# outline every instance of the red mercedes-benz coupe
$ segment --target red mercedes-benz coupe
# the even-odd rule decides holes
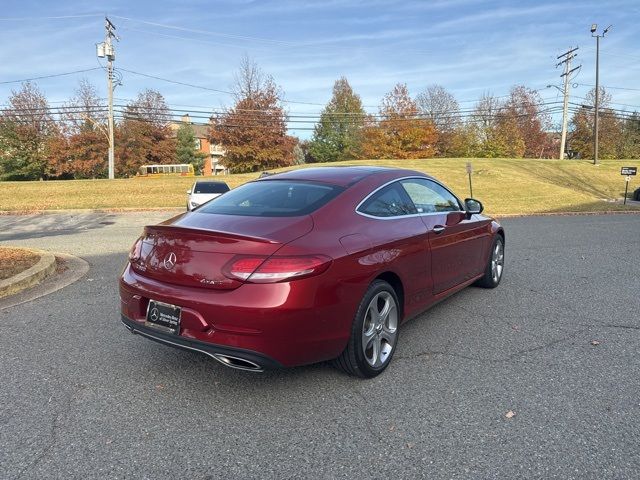
[[[331,360],[348,373],[363,377],[377,376],[388,366],[397,345],[399,325],[437,302],[473,283],[490,288],[498,286],[503,272],[505,236],[498,222],[482,215],[482,203],[472,199],[461,202],[449,189],[433,178],[416,171],[374,167],[329,167],[294,170],[249,182],[193,210],[153,226],[147,226],[130,251],[128,263],[120,280],[122,321],[129,331],[168,345],[205,353],[227,366],[252,371]]]

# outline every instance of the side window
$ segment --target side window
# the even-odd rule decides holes
[[[377,192],[369,198],[358,208],[358,212],[377,217],[392,217],[413,214],[417,213],[415,208],[403,189],[397,182],[385,187]]]
[[[461,210],[458,200],[446,189],[435,182],[425,179],[408,179],[401,182],[404,189],[415,205],[418,213],[431,213],[457,211]]]

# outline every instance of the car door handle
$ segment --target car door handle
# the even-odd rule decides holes
[[[442,233],[445,229],[445,227],[440,225],[437,225],[433,227],[433,232],[437,234],[438,234]]]

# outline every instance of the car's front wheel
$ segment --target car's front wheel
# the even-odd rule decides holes
[[[486,288],[493,288],[497,287],[501,280],[504,268],[504,241],[502,235],[496,235],[492,244],[492,248],[490,253],[488,262],[486,266],[484,275],[481,279],[477,281],[477,285]]]
[[[389,364],[394,353],[398,338],[398,328],[400,315],[398,298],[393,288],[386,281],[376,280],[370,285],[361,301],[352,325],[351,335],[347,346],[343,352],[335,361],[336,366],[352,375],[367,378],[375,377],[384,371]]]

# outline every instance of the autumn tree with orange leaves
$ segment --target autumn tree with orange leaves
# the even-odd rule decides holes
[[[234,93],[235,105],[211,120],[210,137],[213,143],[221,144],[226,151],[224,163],[233,173],[252,172],[286,166],[294,164],[294,155],[295,139],[287,135],[287,115],[281,104],[281,92],[271,77],[264,74],[256,63],[244,56],[235,78]]]
[[[81,80],[75,94],[65,105],[62,110],[59,134],[51,140],[48,162],[48,172],[51,177],[60,178],[73,178],[77,179],[102,178],[107,176],[107,162],[108,148],[106,107],[101,104],[96,88],[86,80]]]
[[[120,176],[134,176],[141,165],[148,164],[169,164],[176,163],[177,155],[177,145],[176,140],[169,127],[172,117],[164,97],[157,91],[147,89],[125,107],[124,120],[118,124],[115,132],[116,136],[115,141],[115,163],[116,173]]]
[[[522,85],[513,86],[505,103],[502,114],[510,119],[515,124],[518,134],[524,140],[524,148],[523,157],[534,158],[546,157],[555,152],[547,131],[551,129],[551,115],[543,109],[543,101],[539,93]]]
[[[426,158],[434,156],[436,152],[437,131],[432,121],[420,117],[418,105],[410,96],[406,84],[398,84],[383,98],[378,117],[369,116],[363,133],[362,158],[397,158],[401,159],[418,158]]]

